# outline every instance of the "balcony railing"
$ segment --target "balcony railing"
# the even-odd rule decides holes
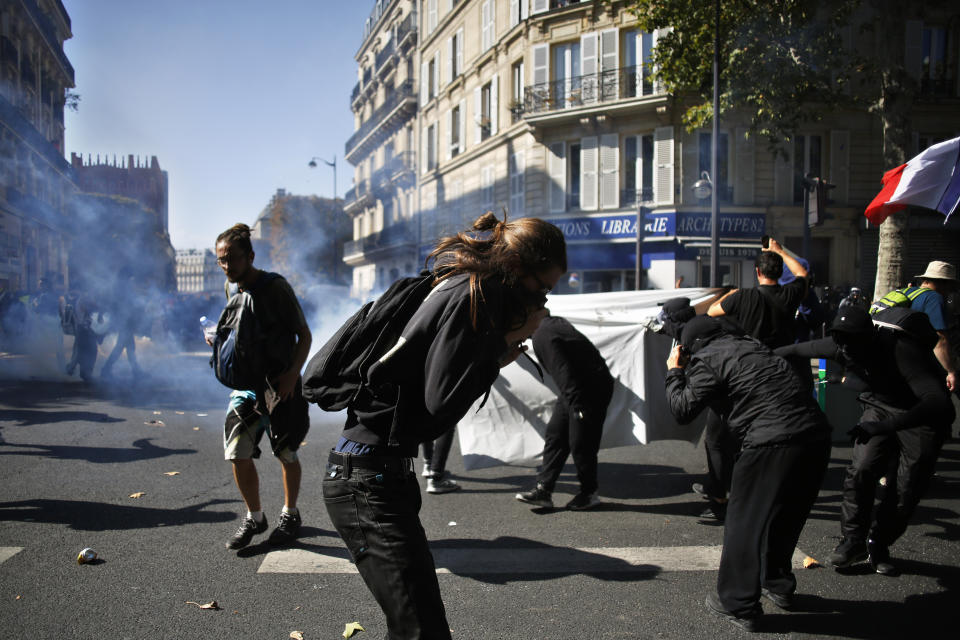
[[[414,13],[409,13],[397,26],[395,37],[398,46],[402,45],[409,34],[415,33],[417,26],[414,20]]]
[[[62,47],[57,38],[54,25],[48,17],[39,7],[35,0],[24,0],[23,5],[29,14],[52,52],[69,77],[72,82],[74,78],[74,69],[64,53]],[[63,10],[62,4],[58,3],[64,16],[67,12]]]
[[[623,208],[628,207],[632,207],[644,203],[649,203],[653,201],[654,195],[652,186],[640,189],[627,189],[621,190],[620,206]]]
[[[415,172],[415,154],[411,151],[406,151],[398,154],[392,157],[380,168],[375,171],[371,177],[371,183],[378,187],[387,185],[402,174]]]
[[[396,52],[396,48],[394,40],[391,39],[375,56],[375,67],[378,72]]]
[[[642,65],[614,69],[593,74],[565,78],[546,83],[525,86],[522,112],[524,116],[568,108],[572,108],[614,101],[622,99],[655,95],[655,86],[649,79],[649,67]],[[517,105],[513,108],[521,108]]]
[[[921,79],[920,84],[920,96],[925,97],[958,97],[958,93],[956,88],[957,84],[953,78],[945,77],[932,78],[926,77]]]
[[[360,93],[360,85],[359,81],[358,81],[353,88],[351,95],[351,103],[356,101],[356,100]]]
[[[345,154],[349,155],[359,142],[379,126],[386,116],[396,109],[401,103],[408,99],[415,98],[412,80],[407,80],[388,95],[383,104],[374,111],[370,118],[361,125],[345,144]]]
[[[344,256],[356,255],[416,243],[416,229],[410,221],[403,221],[389,226],[380,231],[376,232],[357,240],[348,241],[344,245]]]

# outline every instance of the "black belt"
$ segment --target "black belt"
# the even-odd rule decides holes
[[[330,464],[342,466],[344,470],[344,476],[349,476],[351,468],[398,473],[413,472],[413,459],[408,457],[353,455],[339,452],[331,451],[328,460]]]

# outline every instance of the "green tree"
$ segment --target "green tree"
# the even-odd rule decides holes
[[[837,106],[855,106],[872,112],[881,120],[884,170],[906,163],[911,135],[911,112],[919,86],[906,68],[906,22],[949,9],[949,3],[940,0],[913,3],[891,0],[837,0],[828,4],[814,0],[722,0],[720,27],[720,118],[732,110],[749,125],[752,133],[764,137],[773,151],[803,124],[816,121]],[[683,123],[691,129],[712,124],[712,60],[714,25],[714,3],[679,0],[634,0],[627,3],[645,31],[670,27],[670,31],[659,39],[655,57],[659,78],[684,108]],[[907,248],[908,210],[894,215],[881,225],[875,292],[877,297],[901,284]],[[842,45],[842,32],[857,36],[873,37],[873,50],[868,58],[860,58]]]

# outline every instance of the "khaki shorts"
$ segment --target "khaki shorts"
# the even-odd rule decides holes
[[[231,394],[224,427],[224,451],[226,460],[255,459],[260,457],[261,451],[258,445],[264,433],[267,433],[274,454],[281,462],[288,463],[298,461],[297,450],[306,430],[299,428],[295,425],[292,433],[285,433],[280,436],[271,432],[271,419],[258,406],[255,392],[234,390]]]

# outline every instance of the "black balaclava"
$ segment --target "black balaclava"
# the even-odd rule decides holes
[[[681,344],[688,353],[692,355],[696,353],[713,339],[725,334],[723,326],[716,319],[706,315],[701,315],[693,318],[685,324],[682,331]]]

